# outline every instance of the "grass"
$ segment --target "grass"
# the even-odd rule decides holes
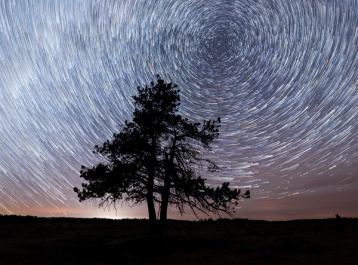
[[[85,265],[100,264],[108,265],[117,264],[174,264],[214,264],[219,265],[240,264],[276,264],[320,264],[324,265],[335,264],[358,264],[358,219],[339,218],[335,219],[275,222],[243,220],[239,219],[235,220],[199,221],[195,222],[185,221],[169,221],[166,230],[161,233],[152,233],[147,220],[118,220],[96,219],[56,218],[45,218],[10,216],[0,216],[0,264],[16,265],[21,264],[42,264]]]

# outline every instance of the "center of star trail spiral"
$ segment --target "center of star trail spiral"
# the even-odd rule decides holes
[[[221,134],[212,155],[225,168],[220,177],[207,176],[213,185],[228,179],[235,186],[251,188],[254,198],[284,198],[292,195],[320,191],[328,193],[335,190],[356,189],[358,184],[358,133],[358,94],[357,90],[358,68],[358,0],[242,1],[226,0],[200,1],[178,0],[116,1],[5,1],[0,4],[0,169],[0,212],[16,212],[16,209],[49,205],[56,207],[80,207],[71,187],[79,184],[79,165],[91,165],[97,160],[91,152],[94,145],[108,139],[131,114],[133,108],[131,96],[135,94],[137,86],[148,84],[158,73],[164,78],[178,84],[181,91],[181,113],[191,118],[199,120],[220,116],[222,121]]]

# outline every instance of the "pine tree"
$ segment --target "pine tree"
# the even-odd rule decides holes
[[[115,203],[122,200],[136,204],[147,203],[149,218],[153,223],[156,219],[156,204],[160,205],[160,220],[164,222],[167,220],[167,210],[169,205],[174,205],[182,215],[186,208],[191,209],[196,216],[198,211],[206,214],[212,212],[217,214],[221,212],[230,214],[240,198],[249,198],[249,191],[241,195],[239,189],[231,189],[228,183],[224,183],[219,187],[210,187],[205,183],[205,179],[201,177],[199,168],[206,167],[212,172],[218,171],[218,166],[211,160],[202,156],[202,152],[210,150],[210,144],[219,137],[220,119],[197,122],[192,122],[178,113],[180,102],[179,91],[175,84],[165,82],[158,76],[156,83],[152,82],[150,86],[142,88],[138,87],[138,95],[133,97],[135,106],[132,122],[126,121],[121,131],[112,135],[112,139],[107,141],[101,146],[95,146],[95,153],[101,156],[106,161],[91,167],[82,167],[80,175],[86,182],[82,184],[82,190],[73,188],[81,201],[88,199],[100,199],[100,206]]]

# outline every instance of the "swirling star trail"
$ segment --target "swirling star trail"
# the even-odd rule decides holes
[[[136,93],[136,87],[150,82],[158,74],[180,86],[182,100],[181,113],[194,119],[206,119],[220,116],[223,122],[220,138],[214,149],[216,160],[225,168],[220,176],[208,176],[211,185],[228,179],[234,186],[251,189],[253,198],[238,211],[242,217],[277,218],[295,218],[333,215],[337,212],[358,217],[358,87],[358,0],[214,0],[72,1],[9,1],[0,2],[0,213],[89,216],[95,207],[80,205],[71,187],[80,184],[79,173],[80,165],[94,164],[93,146],[109,138],[130,115],[133,109],[131,96]]]

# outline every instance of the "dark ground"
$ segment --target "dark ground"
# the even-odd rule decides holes
[[[274,265],[281,264],[289,265],[294,264],[320,264],[324,265],[333,264],[358,264],[358,219],[349,219],[343,218],[337,219],[273,222],[241,220],[226,220],[193,222],[183,221],[170,221],[167,226],[167,230],[159,235],[150,235],[149,226],[147,220],[119,220],[56,218],[45,218],[0,216],[0,264],[16,265],[21,264],[48,264],[78,265],[85,264],[89,265],[98,264],[163,264],[167,265],[184,264],[208,264],[224,265],[233,264],[270,264]]]

